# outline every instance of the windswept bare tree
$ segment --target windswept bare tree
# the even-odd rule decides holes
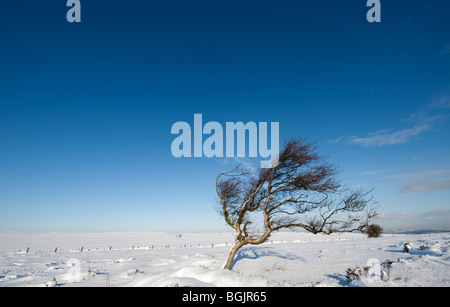
[[[216,179],[216,190],[218,197],[218,211],[223,217],[226,223],[236,231],[235,242],[229,253],[224,269],[231,269],[232,263],[238,250],[247,244],[260,244],[265,242],[273,232],[282,229],[300,228],[315,234],[322,233],[329,234],[339,232],[350,232],[357,231],[364,232],[371,219],[379,215],[374,201],[367,191],[346,189],[337,178],[337,171],[334,166],[326,162],[325,158],[317,153],[317,148],[303,139],[299,138],[290,140],[279,155],[277,165],[269,169],[250,170],[240,166],[229,172],[221,173]]]

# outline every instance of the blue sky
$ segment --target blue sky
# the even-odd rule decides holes
[[[341,171],[341,176],[349,185],[374,188],[374,195],[385,211],[378,222],[387,229],[397,230],[450,228],[450,17],[450,3],[445,0],[419,1],[382,1],[382,23],[368,23],[366,1],[232,1],[136,1],[81,1],[82,23],[67,23],[65,1],[50,1],[9,2],[1,7],[0,19],[0,231],[46,232],[51,231],[218,231],[228,229],[214,210],[216,175],[235,166],[235,159],[175,158],[171,155],[171,126],[180,120],[193,124],[194,113],[202,113],[204,122],[280,122],[280,140],[303,136],[317,144],[321,153],[328,155]]]

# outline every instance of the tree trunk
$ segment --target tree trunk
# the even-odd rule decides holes
[[[231,270],[231,267],[237,251],[242,247],[246,245],[241,242],[235,242],[234,246],[231,249],[228,255],[228,257],[223,267],[223,269],[226,269]]]

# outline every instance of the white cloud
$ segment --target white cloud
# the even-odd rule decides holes
[[[342,136],[340,137],[339,137],[333,140],[328,140],[328,143],[333,144],[337,144],[343,141],[345,141],[345,138],[347,137]]]
[[[410,114],[407,118],[402,120],[413,124],[413,128],[408,128],[395,131],[388,130],[386,129],[377,131],[366,136],[341,136],[332,140],[328,140],[328,143],[333,144],[346,143],[352,145],[357,145],[365,147],[379,147],[389,145],[396,145],[406,143],[423,133],[435,130],[437,125],[450,117],[450,91],[447,90],[437,95],[432,95],[429,100],[421,109],[414,113]]]
[[[341,137],[329,142],[336,144],[336,143],[345,142],[352,145],[359,145],[365,147],[379,147],[387,145],[394,145],[406,143],[412,139],[412,138],[417,136],[424,132],[431,130],[431,127],[428,125],[421,125],[409,129],[405,129],[392,132],[390,132],[387,130],[383,130],[373,133],[366,137]]]
[[[388,171],[389,170],[382,170],[366,171],[360,174],[363,176],[373,176],[382,174]]]
[[[404,185],[400,190],[400,192],[404,193],[417,192],[432,191],[445,190],[450,190],[450,178],[443,178],[439,179],[424,181],[420,181],[410,182]]]
[[[385,177],[391,179],[405,179],[408,181],[399,189],[400,193],[422,192],[427,191],[450,190],[450,178],[448,178],[448,174],[450,173],[450,169],[446,167],[446,168],[428,171],[412,173],[401,173],[392,175]]]
[[[406,120],[412,122],[416,123],[416,125],[431,124],[436,124],[440,121],[444,120],[449,116],[450,102],[450,95],[449,91],[435,95],[430,98],[429,102],[416,112],[410,115]]]
[[[428,171],[424,172],[410,173],[397,174],[388,176],[387,178],[426,178],[440,176],[450,173],[450,169],[440,169],[438,170]]]

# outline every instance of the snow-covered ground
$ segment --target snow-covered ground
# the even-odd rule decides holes
[[[396,235],[384,234],[381,238],[370,239],[360,234],[315,235],[304,233],[285,232],[274,234],[264,245],[243,247],[238,253],[232,271],[221,269],[233,241],[233,233],[185,233],[179,234],[157,233],[115,233],[69,234],[58,233],[42,234],[0,233],[0,286],[152,286],[230,286],[235,287],[256,286],[446,286],[450,286],[450,233],[411,235]],[[361,276],[350,281],[346,277],[346,270],[357,266],[362,270]],[[403,244],[410,242],[410,253],[403,252]],[[367,276],[362,268],[371,264],[371,270]],[[386,260],[392,261],[388,279]]]

